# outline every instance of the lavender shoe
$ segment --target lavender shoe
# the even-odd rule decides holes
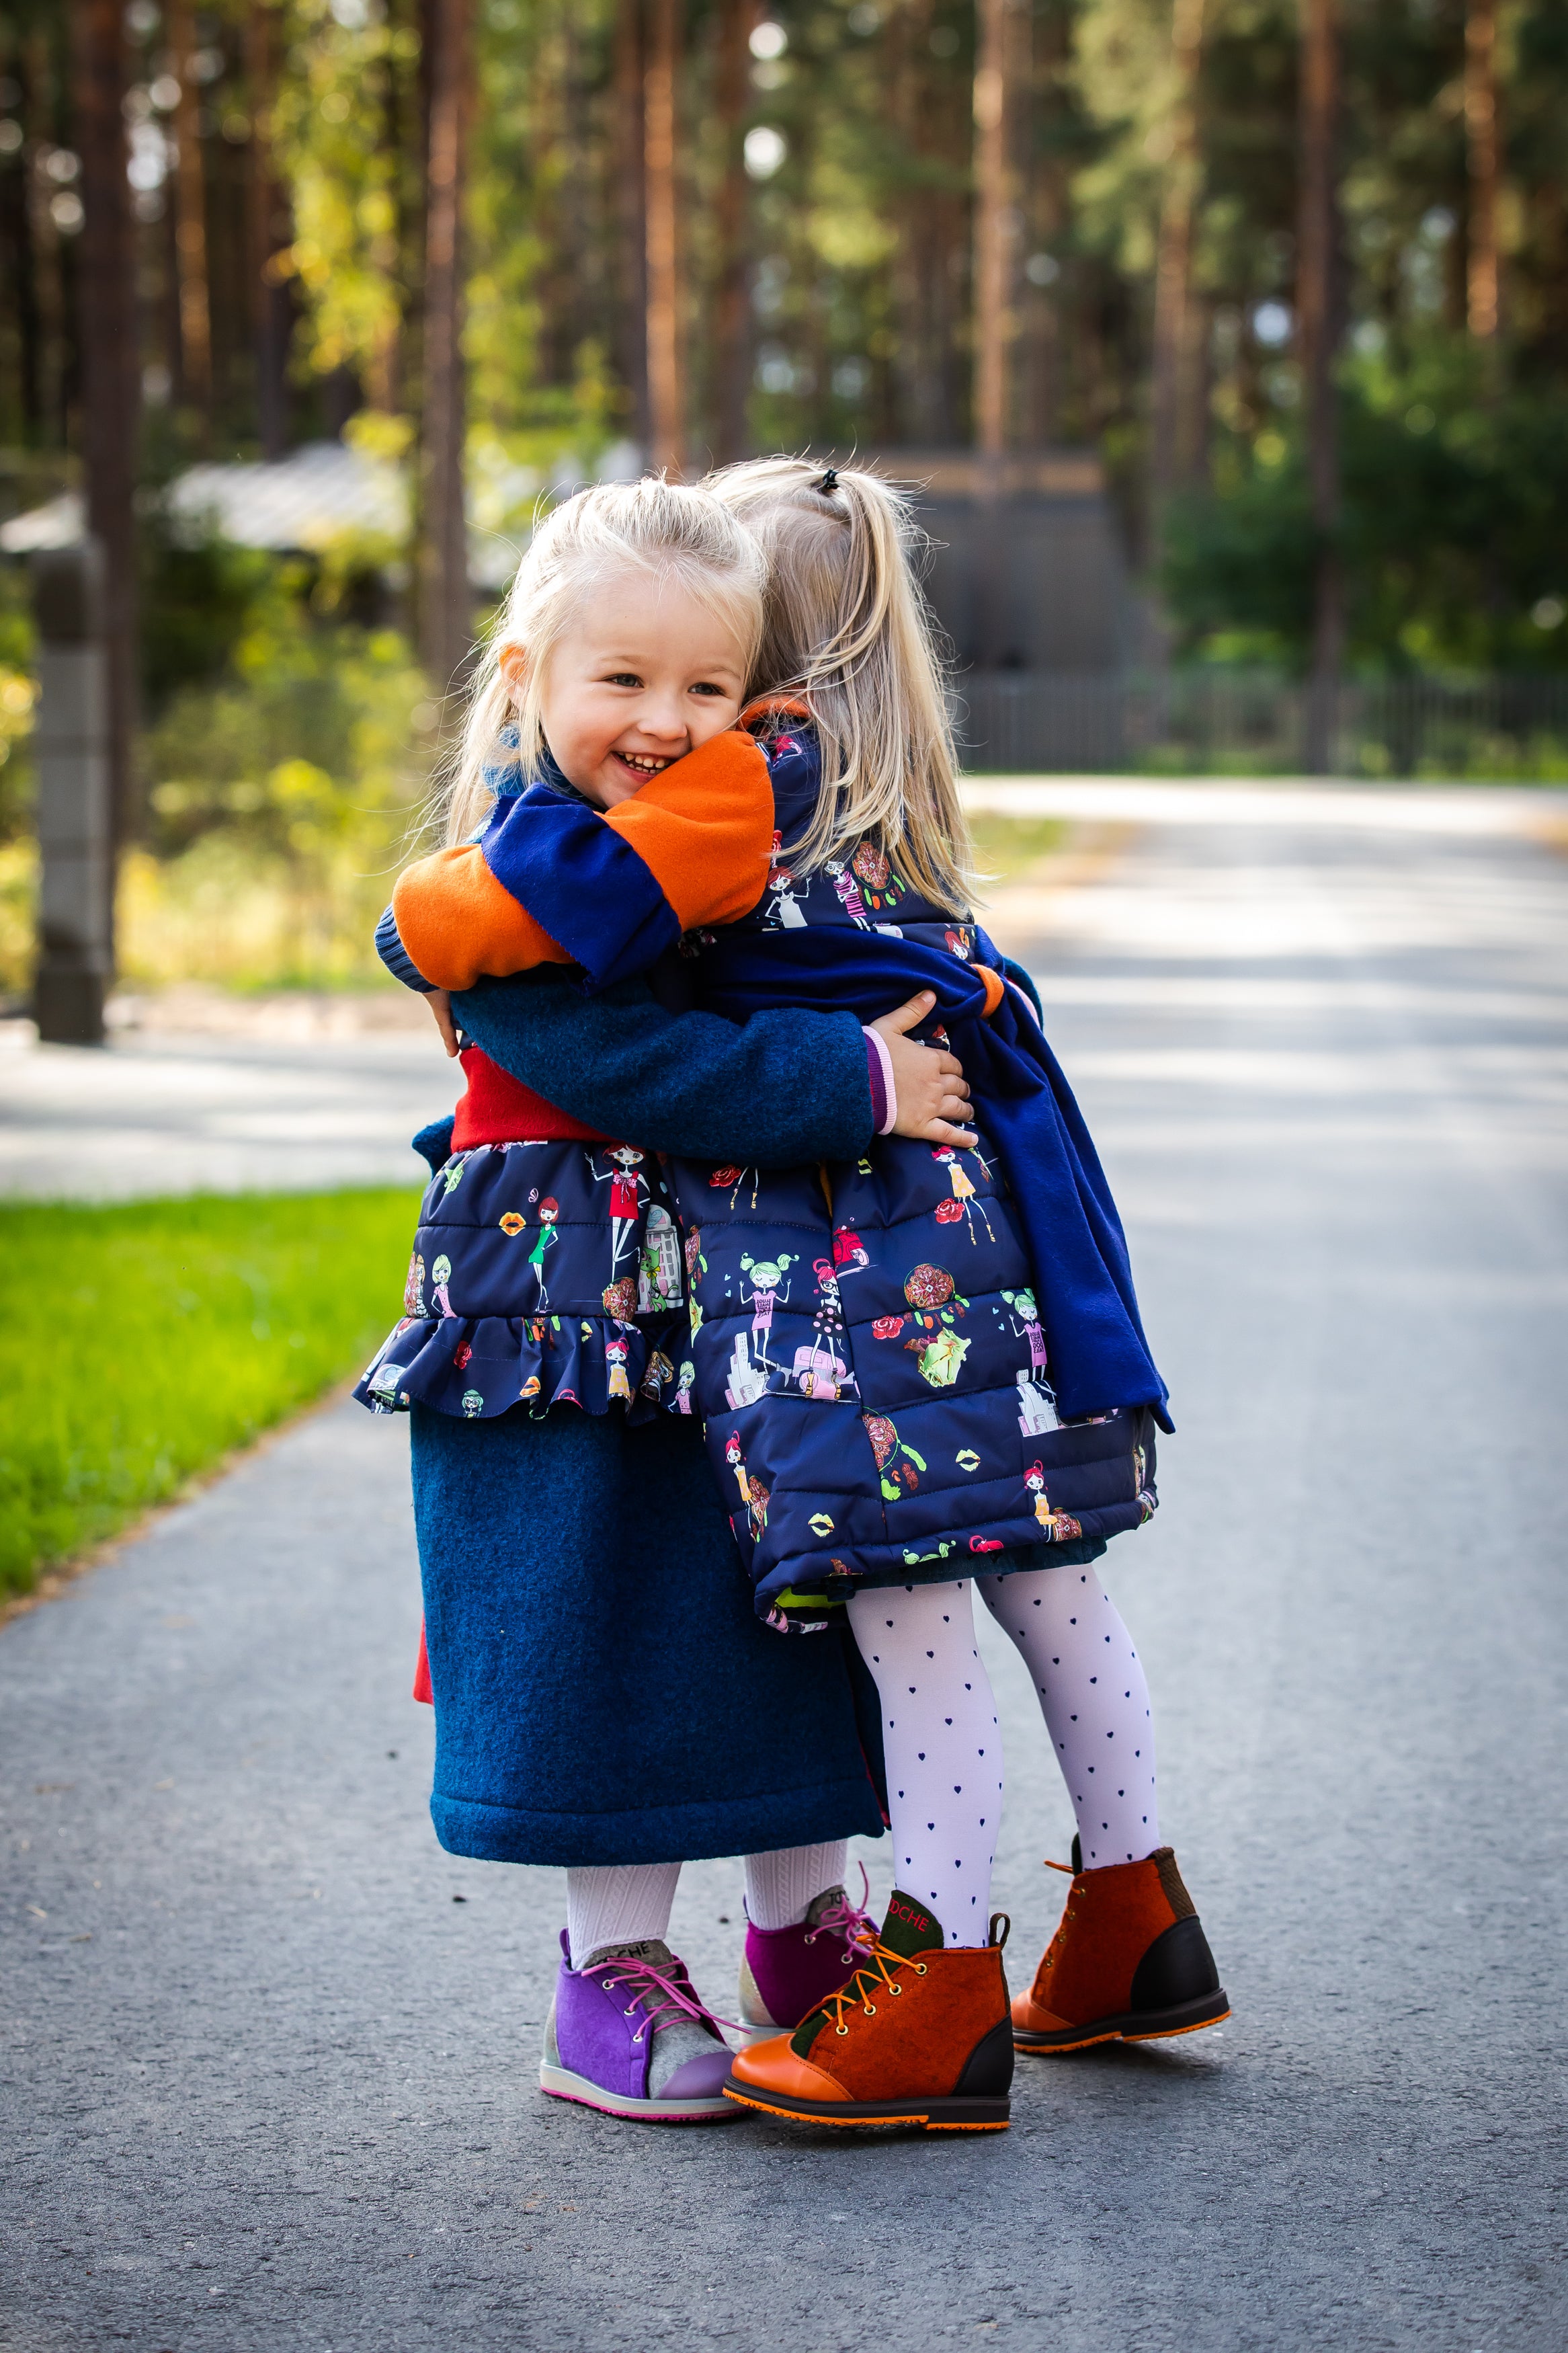
[[[729,2121],[744,2112],[720,2094],[732,2058],[715,2021],[698,2000],[684,1965],[660,1939],[599,1948],[578,1972],[571,1968],[567,1936],[562,1933],[563,1959],[545,2031],[539,2084],[545,2094],[586,2105],[610,2116],[657,2123]]]
[[[748,1923],[739,1988],[740,2023],[751,2041],[791,2031],[846,1983],[859,1961],[869,1952],[874,1931],[865,1909],[851,1905],[842,1885],[824,1892],[814,1900],[803,1923],[767,1932]]]

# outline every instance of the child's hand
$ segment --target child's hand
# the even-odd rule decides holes
[[[437,988],[426,993],[426,998],[440,1032],[447,1054],[453,1059],[459,1053],[458,1033],[451,1011],[449,991]]]
[[[960,1060],[948,1050],[925,1045],[905,1034],[928,1016],[935,1003],[934,993],[921,992],[901,1008],[871,1024],[887,1046],[891,1062],[896,1097],[895,1134],[962,1148],[972,1147],[978,1142],[974,1133],[959,1124],[968,1116],[970,1092]]]

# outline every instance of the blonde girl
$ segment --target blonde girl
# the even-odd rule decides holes
[[[689,989],[678,957],[585,992],[581,970],[495,878],[520,834],[563,816],[624,857],[644,922],[657,931],[667,889],[689,921],[710,923],[744,900],[731,869],[767,866],[772,800],[762,754],[731,730],[760,629],[763,565],[745,527],[701,491],[649,482],[595,490],[558,511],[534,536],[476,681],[463,751],[445,790],[449,845],[405,875],[379,935],[391,968],[417,988],[536,965],[458,998],[466,1090],[456,1113],[419,1139],[432,1166],[400,1320],[357,1393],[374,1410],[407,1412],[427,1636],[418,1687],[436,1705],[435,1829],[447,1851],[481,1860],[566,1865],[566,1926],[540,2080],[546,2092],[640,2122],[736,2118],[721,2092],[730,2056],[666,1939],[681,1857],[742,1853],[766,2014],[787,2026],[847,1975],[858,1921],[843,1898],[844,1838],[881,1825],[862,1749],[875,1749],[875,1716],[860,1724],[847,1646],[780,1643],[752,1617],[693,1420],[660,1412],[689,1325],[661,1154],[681,1151],[765,1167],[868,1149],[883,1053],[906,1072],[905,1093],[960,1103],[956,1065],[889,1032],[873,1050],[851,1014],[768,1017],[743,1029],[678,1009]],[[400,913],[417,940],[422,973],[398,933]]]

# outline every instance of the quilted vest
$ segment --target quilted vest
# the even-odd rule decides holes
[[[858,1160],[780,1172],[673,1161],[666,1174],[683,1229],[689,1332],[666,1405],[703,1416],[707,1445],[762,1616],[782,1630],[814,1630],[825,1609],[862,1587],[967,1576],[998,1552],[1110,1535],[1142,1524],[1156,1508],[1154,1422],[1145,1409],[1121,1410],[1064,1427],[1058,1420],[1027,1253],[999,1162],[979,1129],[976,1146],[963,1150],[888,1135]],[[898,934],[996,969],[1001,959],[982,929],[924,901],[871,840],[811,871],[789,855],[816,803],[818,756],[809,735],[784,733],[768,745],[775,797],[775,849],[767,892],[742,926],[787,934],[829,923]]]

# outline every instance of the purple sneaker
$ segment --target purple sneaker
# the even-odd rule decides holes
[[[739,1989],[740,2021],[751,2040],[791,2031],[843,1986],[871,1948],[875,1930],[865,1909],[851,1905],[842,1885],[824,1892],[814,1900],[803,1923],[774,1930],[762,1930],[748,1922]]]
[[[572,1970],[567,1936],[562,1932],[563,1960],[546,2027],[540,2073],[541,2091],[622,2117],[658,2123],[729,2121],[743,2112],[720,2094],[732,2058],[714,2020],[697,1999],[684,1965],[660,1939],[598,1948],[580,1971]]]

